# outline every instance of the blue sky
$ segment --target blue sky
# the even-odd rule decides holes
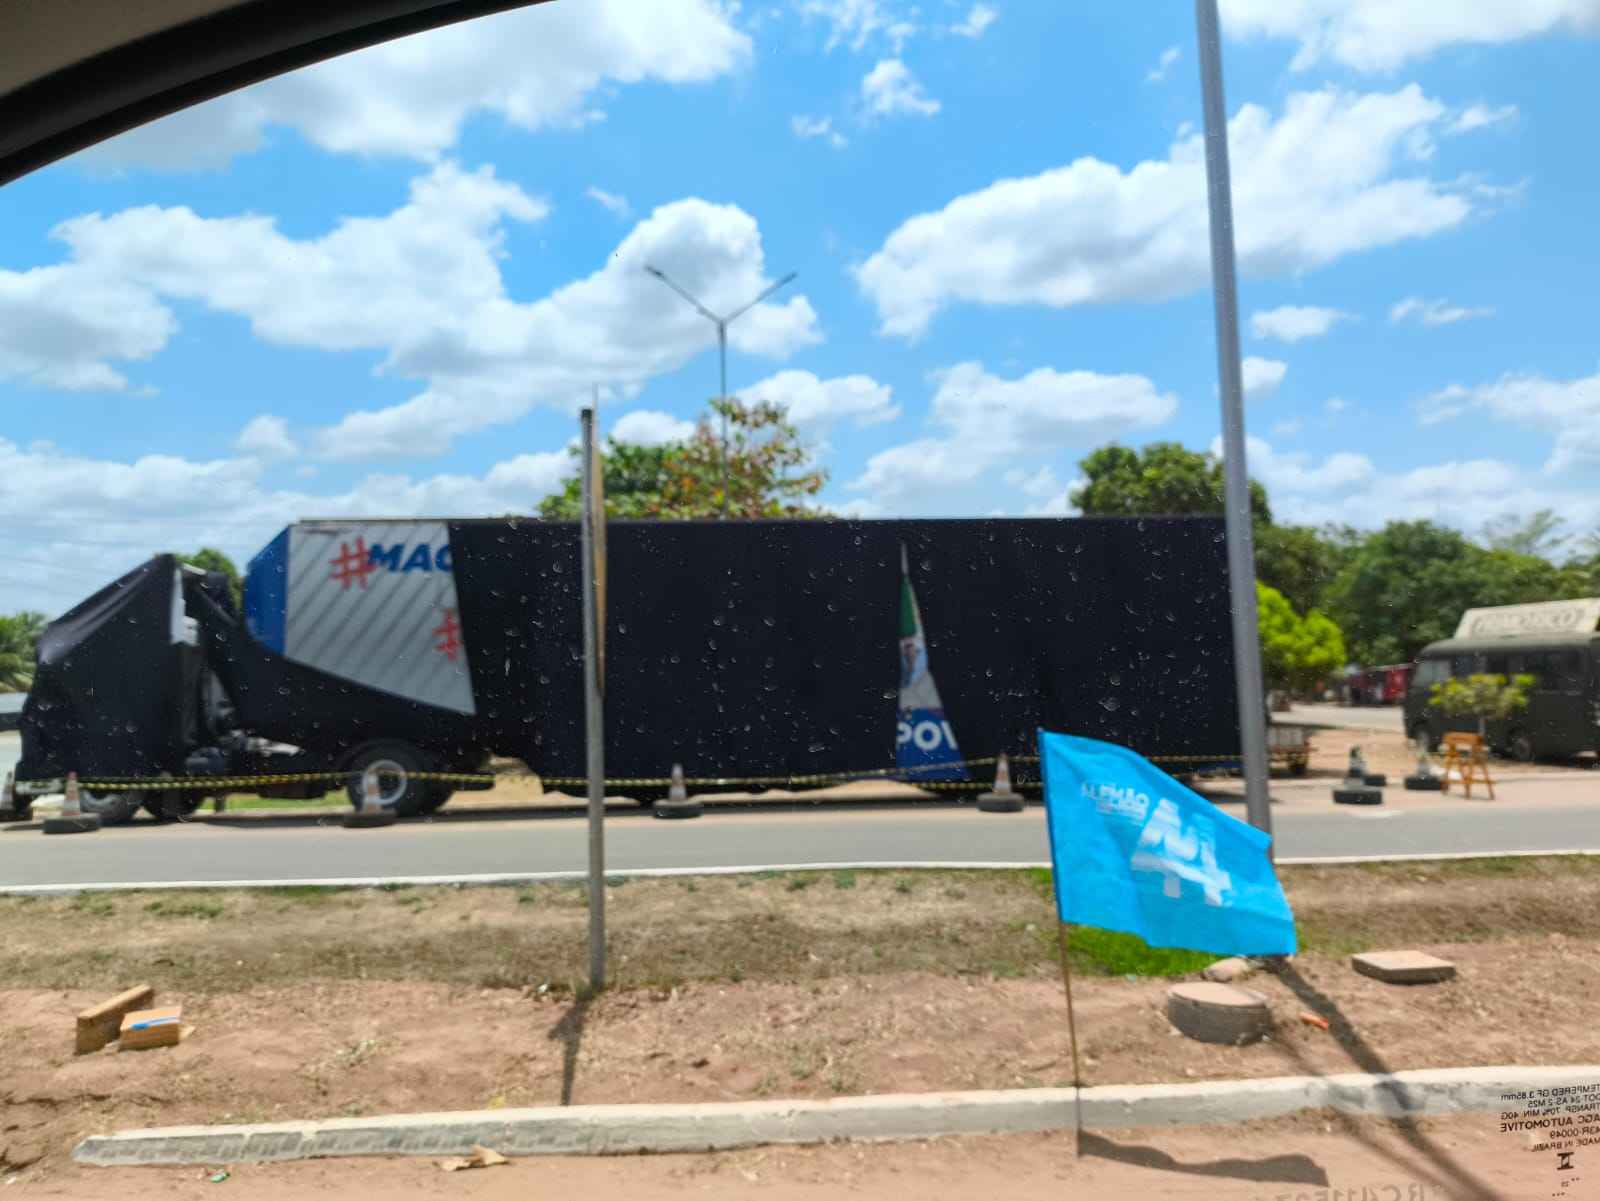
[[[1213,445],[1218,426],[1192,5],[1173,0],[1136,7],[1029,0],[561,0],[340,59],[165,120],[0,189],[0,514],[17,545],[0,604],[59,610],[152,551],[218,544],[242,560],[295,517],[529,512],[562,474],[578,403],[600,385],[603,427],[655,439],[680,432],[718,385],[712,329],[642,270],[654,262],[725,310],[792,270],[799,280],[734,326],[731,387],[786,404],[831,474],[826,502],[859,515],[1062,513],[1082,454],[1109,439]],[[1441,519],[1476,533],[1493,516],[1553,506],[1580,530],[1600,525],[1600,357],[1592,306],[1600,164],[1584,152],[1600,1],[1224,0],[1225,50],[1236,196],[1252,468],[1287,521]]]

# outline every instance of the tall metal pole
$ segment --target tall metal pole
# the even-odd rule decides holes
[[[1217,0],[1195,0],[1203,100],[1212,271],[1224,449],[1226,538],[1236,675],[1248,820],[1269,835],[1273,826],[1269,805],[1265,710],[1254,565],[1253,536],[1246,456],[1231,183],[1221,57],[1221,39]]]
[[[595,479],[594,432],[595,413],[591,407],[581,412],[582,462],[581,558],[583,639],[585,670],[588,826],[589,977],[591,990],[597,992],[605,987],[604,785],[603,705],[599,665],[599,623],[594,498],[599,484]]]
[[[727,321],[717,321],[719,343],[721,420],[720,443],[720,458],[722,491],[721,518],[727,520],[729,506],[728,417],[726,406],[728,398],[727,391]]]

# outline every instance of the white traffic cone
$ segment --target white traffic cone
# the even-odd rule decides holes
[[[1024,807],[1023,798],[1013,790],[1010,773],[1008,756],[1002,752],[998,759],[993,789],[979,796],[977,804],[979,811],[993,813],[1010,813],[1021,812]]]
[[[703,814],[703,803],[697,799],[693,799],[688,796],[684,774],[681,764],[674,763],[669,774],[669,785],[667,798],[653,806],[652,811],[657,818],[671,819],[697,818]]]
[[[60,834],[90,832],[101,829],[101,817],[97,814],[83,812],[78,781],[75,772],[68,772],[60,815],[45,818],[41,826],[45,834]]]
[[[346,816],[343,822],[344,828],[373,828],[393,825],[397,817],[392,810],[384,807],[381,802],[377,772],[370,769],[362,773],[361,800],[359,807]]]

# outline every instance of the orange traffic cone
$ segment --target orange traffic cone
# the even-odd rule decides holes
[[[68,772],[60,815],[45,818],[42,824],[44,834],[62,834],[98,831],[102,825],[100,815],[93,813],[86,813],[82,810],[80,793],[76,772]]]
[[[1023,811],[1023,798],[1013,790],[1010,773],[1008,756],[1003,753],[998,758],[994,784],[992,790],[979,796],[977,804],[979,811],[993,813],[1014,813]]]

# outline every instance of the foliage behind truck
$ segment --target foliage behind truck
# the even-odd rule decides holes
[[[805,776],[938,768],[932,779],[979,781],[993,767],[963,764],[1009,752],[1025,781],[1040,726],[1125,744],[1181,770],[1239,755],[1222,522],[1209,518],[866,521],[610,522],[607,544],[606,765],[612,780],[660,779],[677,763],[691,779]],[[579,535],[574,523],[501,520],[297,522],[251,561],[241,614],[224,579],[157,557],[55,621],[41,641],[37,683],[23,720],[22,798],[57,788],[68,770],[90,782],[85,803],[117,821],[143,807],[163,816],[192,811],[207,788],[179,788],[158,777],[229,778],[225,791],[312,797],[343,786],[357,798],[360,772],[377,773],[384,803],[407,815],[436,809],[460,783],[416,778],[428,772],[482,772],[492,754],[520,759],[546,779],[584,774]],[[238,777],[340,773],[338,777],[238,781]],[[617,791],[649,801],[655,786],[616,785]],[[104,787],[119,780],[140,783],[128,793]]]

